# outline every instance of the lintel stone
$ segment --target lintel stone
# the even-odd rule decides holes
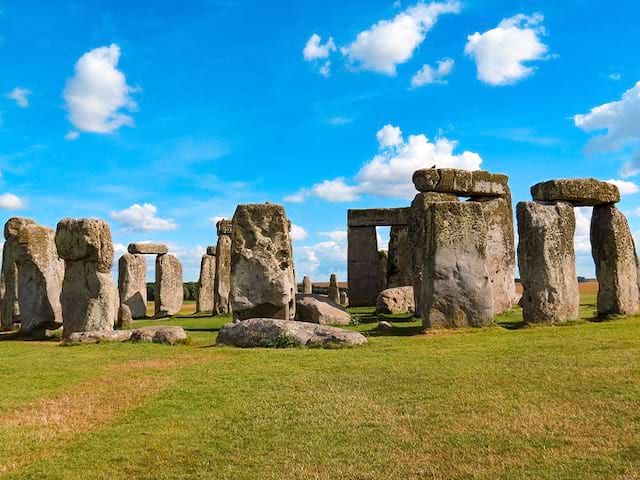
[[[510,190],[508,186],[508,176],[501,174],[494,174],[483,170],[472,171],[457,169],[437,169],[433,168],[417,170],[413,175],[413,182],[417,190],[421,192],[429,192],[446,193],[466,197],[506,197],[510,195]]]
[[[612,204],[620,201],[620,193],[618,187],[610,183],[591,178],[583,179],[567,179],[551,180],[539,183],[531,187],[531,193],[534,200],[539,201],[543,201],[556,202],[560,201],[567,202],[575,206],[594,206]]]
[[[372,209],[352,209],[348,210],[348,227],[354,227],[392,226],[399,226],[408,225],[409,221],[410,208],[376,208]]]

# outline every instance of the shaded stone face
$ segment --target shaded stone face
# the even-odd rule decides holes
[[[203,255],[201,262],[200,275],[198,285],[198,292],[196,310],[198,312],[214,312],[214,293],[215,271],[216,260],[215,256],[207,255]]]
[[[530,188],[533,199],[539,201],[556,202],[558,201],[567,202],[575,206],[595,206],[616,203],[620,201],[620,193],[618,187],[612,184],[594,179],[563,179],[559,180],[552,180],[536,184]]]
[[[408,245],[408,226],[392,226],[390,232],[390,237],[388,255],[387,280],[387,288],[403,287],[412,285],[411,262],[411,252]]]
[[[376,228],[372,226],[365,227],[348,227],[348,274],[349,296],[353,307],[373,306],[380,290],[380,263],[377,242]]]
[[[304,276],[303,281],[303,294],[308,295],[313,293],[312,290],[312,284],[310,279],[308,276]]]
[[[415,308],[413,289],[411,286],[407,287],[390,288],[382,291],[378,297],[376,307],[376,313],[389,314],[400,314],[414,312]]]
[[[128,249],[129,254],[155,255],[162,255],[167,254],[169,250],[167,245],[155,243],[141,243],[133,243],[129,244]]]
[[[33,335],[40,335],[47,329],[56,329],[62,325],[62,310],[60,299],[64,275],[64,261],[59,258],[55,243],[55,233],[52,229],[38,225],[30,219],[11,218],[5,226],[5,243],[3,253],[3,264],[2,273],[5,291],[2,310],[3,326],[10,328],[14,322],[19,321],[22,333]]]
[[[172,316],[178,313],[182,307],[184,296],[184,292],[182,266],[179,260],[173,255],[168,254],[156,256],[155,316],[158,318]]]
[[[508,176],[500,174],[495,174],[485,171],[472,171],[457,169],[422,169],[416,171],[413,176],[413,182],[416,188],[420,192],[431,192],[453,194],[458,196],[471,197],[502,197],[510,194],[508,183]]]
[[[216,246],[208,246],[206,250],[206,254],[211,256],[215,256],[216,254]]]
[[[425,328],[446,328],[472,326],[476,327],[490,325],[493,321],[493,296],[486,266],[487,228],[481,206],[476,202],[438,202],[430,205],[426,211],[425,230],[426,235],[420,313]]]
[[[389,264],[388,251],[386,250],[379,250],[378,253],[379,262],[378,263],[378,292],[386,289],[388,284],[388,262]]]
[[[547,204],[536,202],[520,202],[517,206],[517,214],[519,241],[518,248],[518,262],[522,284],[524,290],[520,303],[523,309],[524,321],[530,323],[560,323],[576,319],[579,314],[579,296],[574,247],[575,219],[573,207],[567,203]]]
[[[282,206],[273,204],[238,205],[232,221],[233,229],[232,240],[230,304],[235,318],[239,320],[261,317],[293,320],[295,316],[295,298],[296,288],[292,248],[289,229],[290,225]]]
[[[120,257],[118,264],[119,268],[118,283],[119,294],[121,303],[128,306],[131,315],[133,319],[137,319],[146,317],[147,303],[147,295],[146,262],[143,255],[132,254],[126,253]]]
[[[119,309],[118,316],[117,327],[124,329],[129,328],[133,323],[133,319],[131,311],[128,305],[122,302]]]
[[[612,205],[594,207],[591,224],[591,240],[592,252],[596,267],[596,271],[599,287],[598,292],[597,311],[600,316],[617,315],[630,315],[637,314],[639,309],[638,271],[636,250],[632,234],[624,214]]]
[[[337,303],[332,300],[320,295],[297,295],[296,300],[296,321],[327,325],[349,325],[351,321],[351,317],[348,312]]]
[[[330,279],[328,291],[328,296],[330,300],[337,304],[341,303],[340,302],[340,293],[338,285],[337,280],[336,274],[331,274]]]
[[[229,299],[231,276],[231,250],[232,240],[231,236],[232,230],[232,220],[222,220],[217,223],[218,235],[218,239],[216,249],[216,274],[214,284],[214,306],[216,315],[226,315],[231,313]]]

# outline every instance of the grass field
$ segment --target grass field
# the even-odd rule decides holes
[[[640,317],[600,323],[591,322],[595,296],[582,295],[583,319],[569,326],[522,328],[519,311],[502,317],[494,328],[423,334],[413,318],[392,317],[393,331],[379,333],[371,309],[353,309],[361,324],[351,327],[369,335],[370,345],[353,349],[244,350],[214,347],[216,332],[228,319],[184,315],[160,323],[182,325],[191,337],[191,345],[171,347],[155,345],[111,344],[62,348],[57,342],[27,342],[0,335],[0,419],[0,477],[46,479],[158,479],[181,478],[251,479],[450,479],[638,479],[640,470]],[[158,324],[150,319],[136,325]]]

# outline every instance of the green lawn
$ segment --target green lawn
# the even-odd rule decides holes
[[[61,348],[57,342],[28,342],[0,336],[0,478],[133,479],[200,478],[231,479],[451,479],[638,479],[640,470],[640,317],[597,323],[585,320],[593,315],[594,296],[583,298],[583,319],[569,326],[521,328],[519,311],[501,317],[496,328],[420,334],[419,323],[410,318],[390,317],[395,329],[378,333],[371,309],[353,309],[360,323],[352,328],[370,335],[369,346],[351,349],[244,350],[214,347],[216,332],[228,319],[180,315],[168,321],[144,320],[135,324],[177,324],[187,329],[193,341],[185,346],[110,344]]]

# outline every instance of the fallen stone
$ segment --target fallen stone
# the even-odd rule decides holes
[[[411,286],[392,288],[384,290],[379,294],[376,305],[376,313],[391,314],[398,314],[411,313],[415,311],[413,287]]]
[[[501,197],[510,195],[510,190],[508,186],[508,176],[500,174],[493,174],[487,171],[472,171],[457,169],[421,169],[413,173],[413,182],[416,188],[420,192],[433,192],[450,194],[467,197]]]
[[[214,307],[216,315],[228,315],[231,311],[229,301],[231,268],[232,224],[232,220],[221,220],[217,222],[217,232],[218,238],[216,250],[216,273],[214,285]]]
[[[182,268],[180,261],[173,255],[160,255],[156,257],[156,261],[155,306],[155,317],[159,318],[172,316],[176,314],[181,310],[184,298],[184,290]]]
[[[134,330],[112,330],[110,331],[89,331],[75,332],[64,338],[63,343],[65,345],[94,344],[97,343],[125,342],[129,340]]]
[[[303,322],[293,322],[289,321],[263,318],[255,318],[236,323],[226,324],[219,332],[216,344],[223,345],[250,348],[262,347],[267,348],[276,348],[306,346],[353,346],[367,344],[367,339],[362,334],[348,331],[333,327]]]
[[[147,279],[146,274],[147,270],[145,256],[138,254],[132,254],[126,253],[120,257],[119,262],[118,286],[121,303],[125,304],[129,307],[132,317],[137,319],[146,317],[147,307]]]
[[[183,328],[176,326],[153,326],[132,330],[94,331],[80,332],[76,332],[65,338],[63,344],[68,345],[90,344],[116,342],[120,343],[129,341],[135,343],[148,342],[173,345],[185,342],[188,338]]]
[[[329,298],[324,296],[323,295],[296,295],[296,321],[325,325],[349,325],[351,322],[351,316],[346,310]]]
[[[303,294],[308,295],[313,293],[312,290],[312,285],[311,280],[308,276],[304,276],[303,281]]]
[[[531,187],[531,193],[534,200],[541,201],[555,202],[560,201],[567,202],[575,206],[595,206],[616,203],[620,201],[620,193],[618,187],[610,183],[591,178],[585,179],[570,179],[552,180],[536,184]]]
[[[591,223],[591,240],[592,252],[596,267],[596,273],[599,287],[598,292],[597,309],[599,316],[619,315],[636,315],[640,309],[639,302],[640,293],[638,287],[638,270],[636,250],[631,230],[624,214],[613,205],[594,207]]]
[[[133,243],[129,244],[128,249],[129,254],[155,255],[163,255],[168,253],[169,249],[167,245],[157,243],[145,242],[140,242],[138,243]]]
[[[295,280],[293,255],[290,234],[290,223],[281,205],[267,204],[238,205],[233,218],[230,304],[235,318],[241,320],[260,317],[293,320],[295,316],[295,296],[297,289]]]
[[[579,314],[579,296],[574,247],[575,219],[573,207],[567,203],[547,204],[536,202],[520,202],[517,206],[517,215],[519,239],[518,252],[518,261],[523,291],[520,303],[523,309],[524,321],[530,323],[559,323],[577,319]]]

